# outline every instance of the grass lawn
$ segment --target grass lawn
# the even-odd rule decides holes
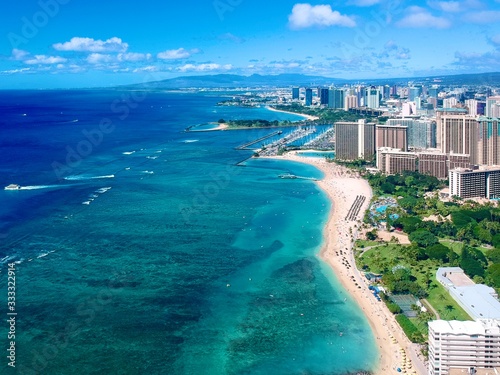
[[[376,273],[380,273],[387,267],[391,268],[392,267],[401,264],[405,266],[409,266],[401,253],[401,249],[402,245],[396,244],[383,244],[383,245],[369,250],[362,254],[357,261],[358,268],[362,269],[365,265],[369,267],[369,271]]]
[[[381,245],[384,243],[382,242],[377,241],[361,240],[357,240],[355,243],[355,247],[363,249],[364,248],[374,246]]]
[[[434,276],[431,286],[429,290],[429,295],[426,300],[437,310],[440,315],[441,319],[448,320],[460,320],[458,321],[472,320],[470,316],[465,312],[449,294],[440,283],[436,281]]]

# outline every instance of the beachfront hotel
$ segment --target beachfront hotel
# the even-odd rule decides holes
[[[500,198],[500,166],[489,167],[484,166],[473,168],[456,168],[449,171],[449,185],[450,195],[459,197],[464,199],[473,198],[479,198],[496,199]]]
[[[461,370],[469,371],[489,369],[493,375],[493,369],[500,366],[500,321],[496,320],[461,321],[455,321],[436,320],[429,322],[429,375],[448,375],[457,374]],[[466,373],[475,374],[475,372],[464,372]]]
[[[443,285],[454,299],[475,321],[450,321],[438,320],[429,322],[429,375],[447,375],[460,374],[462,370],[479,369],[488,369],[492,372],[494,367],[500,367],[500,303],[494,289],[485,285],[475,283],[458,267],[445,267],[437,269],[436,279]]]
[[[417,171],[417,154],[412,152],[405,152],[400,149],[389,148],[385,147],[386,148],[379,148],[377,151],[377,168],[381,171],[386,174],[400,174],[404,171]]]
[[[408,147],[408,143],[407,134],[408,128],[405,126],[397,125],[393,126],[383,125],[376,125],[376,148],[387,147],[396,149],[400,149],[403,151],[407,151]]]
[[[357,122],[339,122],[335,123],[336,150],[335,149],[336,159],[350,161],[360,159],[369,160],[373,160],[375,153],[375,123],[367,123],[363,118]]]

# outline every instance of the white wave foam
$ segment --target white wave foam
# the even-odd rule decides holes
[[[154,160],[158,158],[158,156],[148,156],[145,158],[149,159]]]
[[[59,186],[57,185],[40,185],[38,186],[22,186],[18,189],[21,190],[36,190],[41,189],[54,188]]]
[[[39,259],[47,256],[50,254],[55,252],[55,250],[54,250],[44,253],[42,253],[36,257]]]
[[[101,194],[105,193],[111,189],[113,187],[105,187],[103,188],[97,189],[96,192]]]
[[[85,201],[81,203],[84,205],[90,205],[91,201]]]
[[[90,180],[97,179],[104,179],[113,178],[116,176],[114,175],[93,176],[79,175],[78,175],[76,176],[68,176],[64,178],[65,180],[72,181]]]
[[[135,153],[137,151],[126,151],[128,152],[124,152],[121,154],[126,155],[131,155]]]
[[[195,140],[190,139],[182,141],[184,143],[192,143],[197,142],[200,140]]]
[[[147,174],[154,174],[154,172],[153,171],[149,171],[145,170],[147,171],[143,171],[140,173]]]

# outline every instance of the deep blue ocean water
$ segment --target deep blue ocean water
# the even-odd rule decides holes
[[[2,262],[0,311],[7,318],[7,264],[16,262],[16,368],[13,372],[4,356],[0,366],[5,373],[40,374],[345,374],[374,368],[378,352],[365,317],[336,280],[331,270],[317,257],[329,206],[326,196],[311,180],[281,180],[277,175],[287,173],[320,178],[320,172],[312,167],[291,162],[253,159],[235,166],[253,153],[234,148],[270,133],[274,130],[183,132],[186,127],[227,119],[299,120],[297,116],[260,109],[217,107],[217,95],[148,92],[106,91],[0,91],[0,187],[18,183],[24,188],[14,191],[0,190],[0,258]],[[8,352],[7,325],[6,318],[0,327],[0,344],[4,353]]]

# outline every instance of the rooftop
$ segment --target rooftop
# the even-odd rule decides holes
[[[483,368],[474,368],[475,372],[471,373],[474,375],[500,375],[500,367],[496,367],[498,368],[487,368],[489,369]],[[461,368],[450,368],[448,374],[451,375],[471,375],[468,368],[467,369]]]
[[[482,323],[478,321],[458,321],[454,320],[450,321],[442,320],[435,320],[428,323],[430,330],[431,328],[434,332],[438,332],[442,334],[469,335],[484,335],[486,332],[486,330]]]
[[[457,267],[444,267],[438,269],[436,276],[437,280],[448,290],[450,294],[467,313],[474,319],[500,319],[500,302],[498,301],[496,293],[494,289],[483,284],[476,284],[469,278],[465,274],[461,268]]]

